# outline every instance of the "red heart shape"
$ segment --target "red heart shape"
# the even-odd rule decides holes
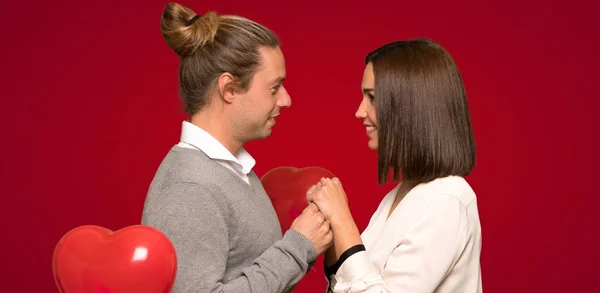
[[[130,226],[114,232],[102,227],[91,225],[76,227],[64,235],[54,249],[53,267],[54,277],[59,291],[63,293],[166,293],[170,292],[175,279],[177,267],[177,261],[174,247],[168,238],[159,231],[151,227],[140,225]]]
[[[287,231],[293,221],[307,206],[306,197],[306,191],[324,177],[329,178],[336,177],[331,171],[320,167],[313,166],[309,167],[299,168],[288,166],[282,166],[270,170],[261,177],[261,181],[266,192],[270,198],[279,218],[281,226],[283,232]]]
[[[287,231],[290,227],[293,221],[304,209],[308,204],[306,200],[306,192],[310,187],[319,182],[322,177],[331,178],[336,176],[332,172],[324,168],[311,166],[312,167],[299,168],[288,166],[273,168],[261,177],[261,181],[266,192],[270,198],[280,221],[283,232]],[[322,262],[323,258],[321,254],[317,259],[315,264],[310,271],[294,288],[294,292],[316,292],[323,291],[326,285]]]

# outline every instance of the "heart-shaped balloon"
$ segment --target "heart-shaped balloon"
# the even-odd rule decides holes
[[[270,170],[261,177],[262,184],[266,192],[270,198],[279,218],[283,233],[290,228],[292,221],[307,207],[306,193],[310,187],[319,182],[320,179],[324,177],[328,178],[335,177],[333,173],[326,169],[321,167],[308,167],[300,168],[289,166],[282,166]]]
[[[266,192],[271,200],[279,218],[283,232],[287,231],[290,227],[293,221],[304,209],[308,204],[306,200],[306,193],[310,187],[319,182],[322,177],[331,178],[336,176],[330,171],[320,167],[311,167],[299,168],[288,166],[273,168],[267,172],[261,177],[261,181]],[[323,291],[326,285],[323,269],[323,257],[319,256],[315,264],[307,275],[295,286],[294,291],[299,293],[306,292],[316,292]]]
[[[140,225],[129,226],[115,232],[102,227],[91,225],[85,225],[73,229],[64,235],[57,244],[54,251],[53,266],[54,277],[59,291],[63,293],[169,293],[173,285],[177,269],[177,260],[175,250],[170,241],[163,233],[151,227]]]

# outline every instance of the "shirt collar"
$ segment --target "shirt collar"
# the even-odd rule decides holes
[[[248,174],[254,166],[256,162],[254,158],[243,148],[239,149],[237,156],[235,156],[215,138],[203,129],[187,121],[183,121],[182,126],[181,139],[180,137],[181,142],[189,144],[204,152],[209,158],[216,160],[223,160],[233,162],[238,169],[245,174]]]

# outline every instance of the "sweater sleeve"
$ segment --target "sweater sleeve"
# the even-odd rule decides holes
[[[154,205],[156,208],[145,213],[145,225],[154,226],[165,234],[172,242],[176,250],[178,262],[178,272],[172,293],[198,293],[202,292],[221,293],[233,292],[238,293],[277,293],[289,291],[306,273],[310,265],[316,258],[316,252],[311,241],[298,232],[291,230],[286,232],[281,240],[275,243],[254,261],[250,266],[243,269],[240,277],[226,282],[224,278],[229,250],[229,234],[227,222],[227,212],[206,188],[200,185],[191,183],[178,183],[165,188],[162,192],[162,203]]]

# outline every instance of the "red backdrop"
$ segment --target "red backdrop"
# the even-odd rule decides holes
[[[598,197],[595,192],[599,147],[597,131],[598,101],[599,36],[597,28],[598,1],[459,1],[401,1],[357,3],[312,0],[304,2],[266,1],[183,1],[200,13],[213,8],[219,12],[241,14],[272,27],[281,37],[288,67],[287,87],[294,105],[283,112],[271,138],[246,145],[257,160],[256,172],[260,176],[273,167],[319,165],[336,173],[344,181],[359,228],[364,229],[371,214],[391,185],[377,186],[375,152],[368,151],[363,126],[353,117],[361,98],[360,87],[364,55],[386,41],[425,36],[437,40],[451,51],[464,75],[478,147],[478,160],[475,172],[468,179],[478,194],[483,232],[483,279],[485,292],[590,292],[596,290],[595,273],[599,258],[596,242]],[[52,249],[63,234],[79,225],[94,224],[116,229],[139,223],[146,189],[166,151],[178,141],[182,115],[177,93],[177,59],[164,42],[158,26],[165,1],[22,1],[9,1],[0,11],[3,44],[0,48],[1,68],[1,172],[2,213],[2,292],[56,292],[51,270]],[[310,289],[302,288],[302,292],[321,292],[324,283],[316,283]]]

